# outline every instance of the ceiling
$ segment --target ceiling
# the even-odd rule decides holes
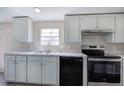
[[[64,15],[67,14],[78,14],[93,13],[102,13],[117,12],[124,12],[124,7],[105,7],[107,8],[103,7],[40,7],[41,12],[40,13],[36,13],[34,10],[34,7],[0,7],[0,22],[10,22],[12,19],[12,17],[17,16],[27,16],[31,17],[34,21],[51,21],[64,20]]]

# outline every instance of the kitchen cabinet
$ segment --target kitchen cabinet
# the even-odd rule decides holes
[[[30,83],[38,84],[55,85],[59,85],[59,57],[57,56],[37,56],[33,55],[29,56],[21,55],[5,55],[5,76],[7,81],[15,82]]]
[[[26,82],[26,56],[17,56],[16,59],[16,81],[21,82]]]
[[[58,78],[59,78],[58,74],[59,75],[58,71],[59,73],[58,65],[58,63],[59,65],[58,60],[59,62],[58,57],[42,57],[42,83],[45,84],[50,84],[55,85],[59,84]]]
[[[81,31],[90,30],[105,30],[107,33],[107,29],[110,32],[114,32],[115,30],[115,16],[113,15],[103,14],[105,15],[84,15],[76,16],[78,15],[74,16],[76,15],[72,16],[73,15],[69,16],[70,15],[66,16],[65,17],[65,42],[70,43],[78,43],[80,44],[82,36],[81,33]],[[113,39],[113,37],[112,33],[110,34],[106,34],[107,39],[105,40],[109,41],[113,41],[109,39]]]
[[[97,25],[98,29],[107,29],[105,30],[109,29],[107,30],[113,30],[114,32],[115,28],[115,16],[113,15],[99,15],[98,18],[98,27]]]
[[[84,15],[76,16],[78,15],[71,16],[73,15],[69,16],[69,15],[65,17],[65,41],[68,43],[80,43],[81,41],[81,31],[91,29],[91,30],[96,29],[98,29],[112,32],[113,33],[106,34],[105,37],[106,41],[110,43],[124,43],[124,25],[123,27],[124,23],[124,14],[102,14],[104,15],[100,14],[102,15]]]
[[[15,70],[15,56],[5,56],[5,79],[9,81],[15,81],[15,76],[16,78],[15,73],[16,75]]]
[[[27,71],[28,75],[28,82],[32,83],[43,84],[57,85],[58,83],[58,57],[44,56],[46,57],[42,56],[44,57],[40,56],[39,57],[35,56],[31,56],[29,57],[28,58],[28,64],[27,62],[28,66],[28,73]]]
[[[124,43],[124,14],[119,14],[121,15],[116,15],[116,21],[115,28],[114,39],[114,43]]]
[[[14,17],[13,20],[13,31],[14,39],[19,42],[32,42],[32,37],[33,39],[32,35],[33,29],[33,24],[32,20],[28,17]]]
[[[42,66],[41,61],[41,56],[28,56],[28,63],[26,64],[28,64],[27,68],[28,67],[27,73],[28,79],[29,84],[30,83],[41,84],[41,64]]]
[[[84,30],[93,29],[91,30],[96,29],[104,29],[108,30],[106,29],[110,30],[114,30],[114,22],[115,24],[114,16],[110,15],[89,15],[85,16],[81,16],[80,19],[81,30],[86,29]]]
[[[81,41],[81,36],[80,25],[79,20],[81,19],[77,16],[66,16],[65,19],[65,36],[64,34],[65,38],[64,38],[66,43],[80,43]]]
[[[97,25],[97,16],[92,15],[94,16],[90,15],[88,16],[81,16],[80,19],[80,26],[82,31],[85,29],[96,29]]]

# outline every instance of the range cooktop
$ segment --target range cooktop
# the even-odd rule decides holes
[[[120,58],[122,57],[110,54],[106,54],[105,55],[104,50],[100,50],[96,49],[97,50],[93,49],[94,50],[90,49],[91,50],[87,49],[82,49],[82,53],[86,54],[88,57],[93,58]]]

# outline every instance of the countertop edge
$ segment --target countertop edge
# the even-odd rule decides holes
[[[61,52],[57,54],[30,54],[26,53],[28,54],[24,53],[13,53],[9,52],[11,53],[4,53],[4,55],[14,55],[27,56],[67,56],[72,57],[70,56],[75,57],[86,57],[88,56],[83,53],[61,53]]]

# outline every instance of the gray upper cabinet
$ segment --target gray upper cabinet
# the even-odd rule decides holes
[[[114,16],[110,15],[88,15],[86,16],[81,16],[80,20],[81,30],[86,29],[109,29],[114,30]]]
[[[121,15],[116,15],[116,21],[115,32],[116,30],[114,38],[114,43],[124,43],[124,14],[119,14]]]
[[[65,36],[64,34],[65,38],[65,42],[68,43],[74,43],[81,42],[81,38],[80,25],[79,20],[81,19],[77,16],[66,16],[65,19]]]
[[[124,14],[104,14],[102,15],[84,15],[76,16],[78,15],[71,16],[73,15],[69,16],[69,15],[65,17],[65,38],[66,42],[70,43],[81,42],[82,34],[81,36],[81,31],[85,30],[89,30],[90,32],[90,28],[92,30],[96,29],[97,30],[105,30],[106,32],[108,31],[111,33],[105,34],[105,36],[106,42],[113,43],[124,43]]]
[[[93,16],[89,15],[91,16],[81,16],[80,19],[80,26],[82,31],[85,29],[96,29],[97,25],[97,16]]]
[[[32,34],[33,30],[32,32],[33,28],[33,24],[32,20],[28,17],[16,17],[14,18],[13,19],[13,31],[14,39],[19,42],[32,42]]]
[[[106,29],[110,30],[109,29],[114,31],[115,29],[115,25],[114,27],[115,23],[115,17],[112,15],[99,15],[98,18],[98,24],[97,22],[98,26],[96,26],[100,29],[105,29],[108,30]]]
[[[111,15],[83,15],[81,16],[66,16],[65,19],[65,41],[69,43],[80,43],[81,41],[81,31],[85,30],[89,30],[100,29],[100,30],[102,29],[108,31],[106,30],[113,32],[115,31],[115,16]],[[107,37],[110,39],[112,39],[113,37],[113,35],[110,35],[110,38],[109,37],[109,36]],[[106,40],[108,41],[112,41],[113,40]]]

